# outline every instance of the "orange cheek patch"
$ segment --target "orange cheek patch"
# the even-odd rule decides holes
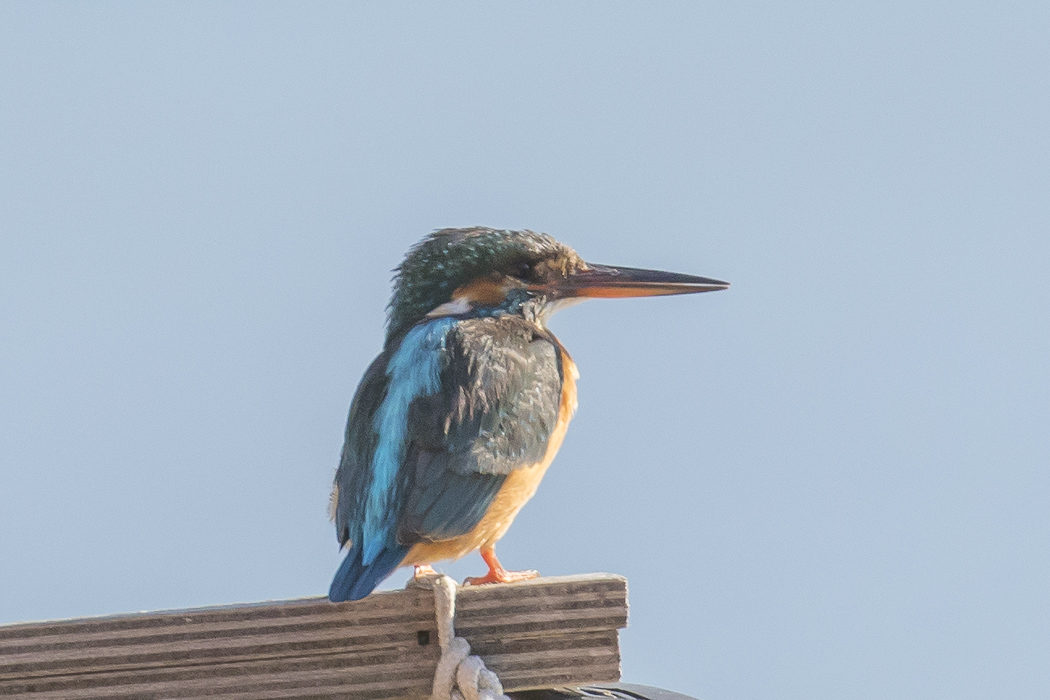
[[[489,277],[481,277],[469,283],[456,289],[453,293],[453,300],[463,300],[472,304],[497,305],[505,301],[507,289],[500,282]]]

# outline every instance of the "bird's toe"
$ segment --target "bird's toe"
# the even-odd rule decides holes
[[[539,577],[539,573],[535,570],[515,571],[501,570],[490,570],[485,576],[477,577],[469,577],[464,580],[464,585],[484,585],[498,583],[509,583],[534,579]]]

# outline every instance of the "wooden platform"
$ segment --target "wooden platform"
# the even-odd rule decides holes
[[[0,697],[27,696],[42,700],[204,698],[254,700],[302,698],[415,698],[428,696],[439,652],[431,591],[411,589],[374,594],[360,601],[336,604],[317,598],[45,622],[0,625]],[[535,579],[524,583],[459,589],[455,629],[499,676],[508,690],[620,680],[618,631],[627,621],[626,579],[609,573]]]

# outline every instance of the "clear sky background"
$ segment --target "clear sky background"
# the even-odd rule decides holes
[[[340,558],[326,509],[349,402],[360,375],[380,347],[391,271],[408,247],[435,227],[480,225],[548,231],[596,262],[677,270],[732,281],[731,291],[683,298],[590,302],[559,314],[551,325],[580,365],[580,410],[554,467],[499,549],[505,564],[555,574],[610,570],[630,577],[631,625],[623,634],[625,678],[715,700],[1049,697],[1050,687],[1050,6],[1044,2],[881,2],[587,3],[103,3],[0,3],[0,622],[323,595]],[[485,570],[474,555],[445,569],[459,578]]]

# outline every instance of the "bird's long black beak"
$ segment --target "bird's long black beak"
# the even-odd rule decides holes
[[[592,264],[588,263],[588,267],[572,273],[554,285],[554,292],[561,298],[583,297],[588,298],[619,298],[687,294],[722,290],[730,287],[728,282],[698,276],[653,270]]]

